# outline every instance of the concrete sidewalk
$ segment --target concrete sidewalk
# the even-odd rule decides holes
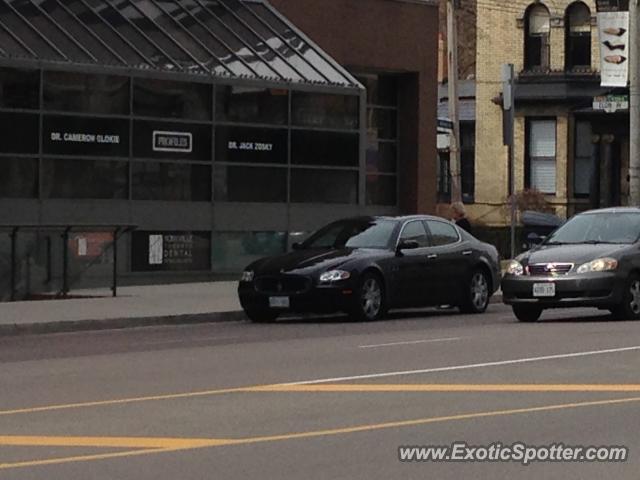
[[[0,335],[6,335],[28,333],[44,333],[125,328],[147,326],[246,320],[241,308],[236,294],[237,282],[216,282],[120,287],[116,298],[111,297],[108,290],[88,290],[74,291],[73,295],[99,298],[79,298],[6,303],[0,303]],[[502,295],[498,292],[492,298],[491,303],[502,302]]]

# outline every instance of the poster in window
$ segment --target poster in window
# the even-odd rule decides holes
[[[210,269],[211,241],[210,232],[190,232],[186,231],[164,232],[145,232],[137,231],[132,233],[132,270],[140,272],[157,271],[205,271]]]

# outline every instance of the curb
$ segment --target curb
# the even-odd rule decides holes
[[[247,319],[243,311],[231,311],[196,314],[173,315],[149,317],[83,320],[0,325],[0,336],[11,336],[78,332],[112,330],[119,330],[133,328],[159,326],[167,326],[246,321]],[[490,304],[502,304],[502,296],[500,292],[491,297]]]
[[[142,327],[180,325],[245,321],[246,317],[243,311],[233,311],[229,312],[220,312],[197,314],[175,315],[148,317],[66,321],[0,325],[0,336],[9,336],[39,334],[62,333],[90,331],[113,330]]]

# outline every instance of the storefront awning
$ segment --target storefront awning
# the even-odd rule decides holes
[[[4,0],[0,5],[0,59],[16,59],[58,64],[103,66],[150,71],[170,72],[222,78],[359,88],[358,82],[334,60],[312,42],[268,3],[262,0]]]

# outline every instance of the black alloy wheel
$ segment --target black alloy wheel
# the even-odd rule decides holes
[[[464,295],[462,304],[460,306],[460,310],[464,313],[481,313],[485,312],[489,304],[490,298],[490,289],[489,278],[485,271],[481,269],[478,269],[473,271],[468,281],[463,294]]]
[[[352,319],[360,321],[374,321],[379,319],[385,314],[385,302],[384,289],[380,277],[372,273],[365,273],[362,277],[356,298],[356,303],[350,313]]]
[[[255,310],[245,310],[245,313],[251,322],[256,323],[271,323],[275,321],[278,317],[278,313],[272,310],[264,309],[257,309]]]
[[[630,275],[625,285],[623,295],[622,303],[611,310],[615,318],[623,320],[636,320],[640,319],[640,276],[634,273]]]
[[[542,308],[534,306],[526,305],[513,305],[512,308],[514,314],[519,321],[528,323],[532,322],[536,322],[540,317],[542,312]]]

